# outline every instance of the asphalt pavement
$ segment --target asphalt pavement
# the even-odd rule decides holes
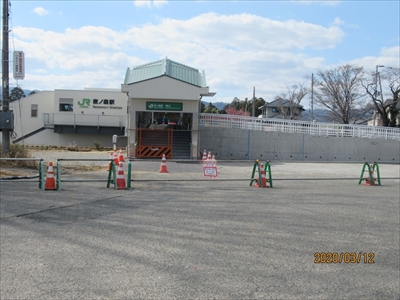
[[[116,190],[107,187],[107,169],[94,172],[62,173],[62,189],[58,191],[43,191],[38,188],[38,179],[1,181],[0,251],[0,299],[7,299],[400,299],[399,225],[400,165],[380,164],[381,186],[366,186],[357,184],[363,164],[305,163],[271,162],[273,188],[256,188],[249,185],[254,162],[218,162],[218,178],[205,178],[200,162],[167,162],[169,173],[159,173],[160,161],[132,161],[132,188],[128,190]]]

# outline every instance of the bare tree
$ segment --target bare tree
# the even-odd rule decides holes
[[[389,125],[390,127],[394,127],[397,125],[395,124],[400,125],[400,124],[397,124],[397,117],[400,112],[399,101],[400,101],[399,97],[400,91],[400,68],[388,68],[388,74],[389,86],[391,93],[392,101],[390,101],[388,109],[389,111],[390,121]]]
[[[316,84],[315,82],[314,98],[317,105],[326,109],[329,111],[329,117],[331,121],[347,124],[351,122],[355,122],[364,116],[367,111],[370,110],[366,102],[365,93],[362,88],[362,83],[365,73],[363,67],[360,67],[347,64],[328,70],[318,70]]]
[[[293,119],[296,115],[300,114],[300,103],[305,96],[310,92],[310,88],[305,86],[306,80],[302,83],[296,84],[290,87],[286,85],[287,89],[287,93],[283,93],[275,97],[275,100],[280,100],[280,105],[279,103],[278,108],[285,119]]]
[[[379,115],[382,122],[382,126],[395,127],[397,122],[397,117],[399,113],[399,105],[400,101],[399,97],[400,89],[400,68],[393,68],[385,68],[382,73],[382,77],[378,72],[374,73],[371,73],[371,79],[363,84],[367,94],[371,97],[373,103],[376,110]],[[390,91],[387,96],[392,97],[386,100],[384,98],[380,93],[377,88],[381,83],[381,79],[388,83]]]

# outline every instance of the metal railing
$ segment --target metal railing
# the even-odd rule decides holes
[[[16,176],[6,177],[0,178],[0,182],[6,181],[10,182],[13,180],[18,179],[18,182],[38,182],[39,186],[39,190],[40,189],[44,190],[45,188],[44,184],[45,180],[44,165],[44,159],[40,158],[0,158],[0,162],[3,161],[29,161],[38,162],[39,173],[38,175],[28,176]],[[38,181],[33,181],[29,179],[34,179],[38,177]]]
[[[126,116],[112,115],[83,114],[57,113],[44,113],[43,116],[44,127],[54,127],[54,125],[60,125],[85,126],[93,126],[100,127],[98,126],[115,127],[125,127],[126,123]]]
[[[351,137],[377,139],[394,140],[400,141],[400,128],[346,124],[322,123],[305,121],[285,120],[281,120],[234,115],[214,114],[208,114],[202,113],[200,116],[200,126],[210,126],[256,130],[271,132],[298,133],[321,136],[340,137]]]

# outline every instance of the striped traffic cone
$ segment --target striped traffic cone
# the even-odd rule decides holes
[[[377,185],[376,182],[376,178],[374,176],[373,166],[374,165],[370,164],[370,168],[371,172],[369,174],[365,179],[365,183],[363,183],[363,185],[368,186],[373,186]],[[371,183],[371,178],[369,177],[372,177],[372,181]]]
[[[57,189],[56,186],[54,174],[53,166],[52,162],[49,162],[48,170],[45,183],[45,190],[55,190]]]
[[[207,160],[207,152],[208,151],[204,150],[202,158],[202,162],[203,161]]]
[[[167,167],[165,154],[163,154],[163,155],[160,168],[159,173],[168,173],[168,171]]]
[[[117,189],[126,189],[126,183],[124,173],[123,167],[123,163],[121,161],[119,164],[118,171],[116,179]]]
[[[114,150],[113,155],[114,162],[115,166],[118,166],[119,163],[118,154],[116,150]]]
[[[260,166],[261,170],[261,179],[262,187],[264,188],[268,188],[269,186],[268,187],[267,183],[264,170],[264,165],[262,162]]]
[[[208,153],[207,160],[210,161],[212,159],[211,152],[210,150]]]
[[[118,155],[119,162],[125,162],[125,161],[122,148],[120,148],[119,153],[119,157]]]

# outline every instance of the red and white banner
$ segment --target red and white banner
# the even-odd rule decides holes
[[[14,79],[24,79],[25,75],[25,65],[24,52],[22,51],[14,51],[13,56],[13,75]]]

